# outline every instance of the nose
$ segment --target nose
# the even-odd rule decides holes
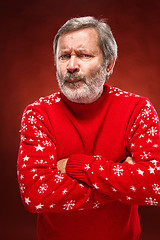
[[[68,62],[67,69],[68,72],[71,73],[78,72],[79,70],[79,66],[77,61],[76,56],[71,56]]]

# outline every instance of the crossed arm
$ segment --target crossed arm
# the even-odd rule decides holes
[[[142,108],[129,133],[128,138],[128,149],[130,150],[131,156],[121,163],[115,163],[102,156],[98,157],[94,156],[89,156],[82,154],[73,155],[66,159],[60,160],[57,164],[58,169],[73,178],[81,181],[94,188],[99,192],[121,201],[125,203],[144,205],[160,205],[160,126],[158,117],[153,107],[148,103]]]
[[[122,163],[112,161],[102,156],[89,156],[80,154],[72,155],[67,159],[57,160],[56,146],[53,138],[49,130],[50,123],[46,116],[44,123],[41,112],[34,110],[30,106],[25,112],[22,123],[21,140],[18,163],[19,182],[22,199],[27,209],[32,212],[56,212],[79,209],[91,209],[97,206],[106,204],[109,201],[118,200],[128,204],[160,205],[160,133],[159,120],[154,110],[151,106],[147,105],[141,111],[128,136],[129,140],[128,146],[130,149],[132,159],[128,158]]]
[[[69,158],[64,158],[66,159],[62,159],[57,162],[57,169],[61,171],[61,173],[66,173],[66,167],[68,159]],[[126,162],[130,164],[134,164],[134,159],[133,161],[132,157],[127,157],[124,162]]]

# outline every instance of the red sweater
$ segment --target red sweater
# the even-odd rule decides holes
[[[138,213],[138,205],[152,205],[156,206],[160,205],[160,126],[158,117],[153,107],[147,99],[133,94],[122,91],[116,88],[105,85],[103,95],[95,102],[91,104],[78,104],[70,102],[61,92],[59,92],[43,98],[27,107],[24,112],[21,128],[21,139],[18,162],[18,175],[21,195],[24,204],[27,209],[32,212],[38,213],[38,240],[67,240],[71,239],[78,240],[118,240],[134,240],[139,239],[140,231],[140,227]],[[64,174],[57,170],[56,165],[57,161],[64,158],[69,158],[66,169],[67,174]],[[135,163],[131,164],[123,162],[127,156],[132,156]]]

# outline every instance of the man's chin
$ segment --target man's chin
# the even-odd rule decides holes
[[[78,102],[83,99],[88,98],[88,91],[82,87],[79,86],[75,88],[71,88],[71,87],[66,86],[60,89],[62,90],[62,91],[65,96],[70,100],[74,102]]]

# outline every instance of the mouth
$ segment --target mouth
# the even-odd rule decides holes
[[[68,83],[73,83],[82,82],[82,79],[69,79],[65,81]]]

